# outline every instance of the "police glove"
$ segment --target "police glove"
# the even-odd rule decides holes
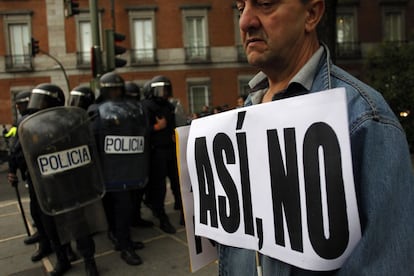
[[[154,129],[155,131],[159,131],[165,128],[166,128],[167,124],[167,120],[163,117],[158,117],[157,115],[156,120],[156,124],[154,124]]]
[[[18,183],[18,178],[16,174],[12,173],[8,173],[8,180],[9,184],[13,186],[14,187],[16,187]]]

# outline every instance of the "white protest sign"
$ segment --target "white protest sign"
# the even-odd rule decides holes
[[[327,271],[340,268],[361,238],[361,230],[353,176],[345,89],[341,88],[235,110],[199,119],[193,121],[188,139],[187,160],[194,196],[195,227],[197,235],[212,239],[222,244],[259,251],[263,254],[304,269],[319,271]]]
[[[186,232],[190,258],[190,268],[191,272],[195,272],[214,261],[217,260],[217,249],[209,239],[203,238],[195,235],[194,220],[194,203],[193,196],[187,164],[186,157],[188,136],[190,128],[189,126],[185,126],[176,128],[177,156],[182,199],[184,210]]]

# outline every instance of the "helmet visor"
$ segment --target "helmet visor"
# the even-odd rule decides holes
[[[48,91],[40,89],[34,89],[33,88],[32,93],[30,97],[29,103],[27,108],[31,110],[40,110],[49,107],[51,99],[52,100],[53,99],[57,100],[56,95]]]
[[[70,94],[69,98],[68,103],[69,106],[73,106],[82,108],[86,109],[87,107],[87,101],[85,96],[83,93],[76,91],[71,91]]]
[[[151,84],[151,87],[154,93],[154,95],[155,97],[168,98],[172,96],[171,86],[169,83],[163,82],[156,82]]]

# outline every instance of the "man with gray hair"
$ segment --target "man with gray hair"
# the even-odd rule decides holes
[[[397,119],[381,95],[373,89],[331,63],[329,49],[319,42],[316,30],[325,10],[325,0],[236,0],[237,6],[240,13],[240,31],[249,63],[262,71],[250,83],[252,91],[245,105],[258,104],[339,87],[346,88],[349,126],[355,186],[361,223],[362,235],[361,239],[342,267],[336,271],[322,272],[307,271],[260,254],[256,257],[256,252],[249,250],[219,245],[219,275],[256,275],[256,263],[261,264],[263,275],[412,275],[414,271],[414,240],[411,236],[414,232],[414,179],[411,161],[405,134]]]

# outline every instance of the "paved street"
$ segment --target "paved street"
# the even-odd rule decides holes
[[[194,274],[190,273],[186,236],[184,228],[178,226],[179,218],[178,212],[173,210],[172,194],[167,195],[167,212],[170,216],[172,223],[179,229],[175,235],[164,234],[157,226],[149,229],[132,228],[132,236],[134,240],[142,240],[147,248],[137,251],[143,260],[143,264],[135,267],[126,265],[119,257],[119,252],[114,251],[112,246],[105,233],[95,236],[97,265],[101,275],[172,275],[217,275],[217,264],[213,263]],[[26,233],[19,210],[14,189],[7,184],[6,177],[6,165],[1,163],[0,168],[0,264],[1,270],[0,275],[28,276],[47,275],[47,271],[51,271],[55,261],[53,254],[38,263],[32,263],[30,257],[36,249],[35,245],[28,246],[23,243]],[[19,189],[22,197],[27,219],[31,221],[29,210],[29,202],[27,189],[20,182]],[[66,275],[84,275],[84,269],[82,261],[72,262],[73,268]],[[157,222],[151,215],[148,209],[143,208],[143,217]],[[75,250],[76,245],[72,242],[72,246]]]

